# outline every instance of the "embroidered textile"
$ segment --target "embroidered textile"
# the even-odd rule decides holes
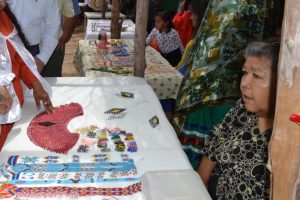
[[[69,132],[67,126],[70,120],[78,116],[83,115],[83,111],[81,105],[76,103],[72,103],[54,108],[53,113],[48,114],[44,112],[36,116],[31,122],[28,127],[27,132],[29,139],[35,144],[47,150],[58,153],[66,153],[75,145],[79,138],[79,133],[73,133]]]

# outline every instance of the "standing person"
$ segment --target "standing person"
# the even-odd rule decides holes
[[[27,48],[31,53],[34,57],[36,64],[40,73],[44,70],[45,66],[57,45],[58,43],[57,36],[61,20],[59,15],[58,2],[57,0],[41,0],[37,1],[33,0],[8,0],[8,5],[18,21],[25,36],[29,44],[28,44]],[[57,68],[57,66],[48,66],[52,68]],[[43,76],[48,76],[47,74],[43,74]],[[59,72],[59,68],[55,71]]]
[[[53,77],[61,77],[62,75],[62,67],[64,59],[65,53],[65,45],[70,39],[75,29],[77,22],[78,17],[80,14],[80,8],[78,5],[78,0],[58,0],[58,4],[61,18],[63,19],[62,22],[61,27],[59,31],[58,44],[56,48],[49,59],[45,67],[42,72],[42,76]]]
[[[34,99],[39,109],[41,100],[47,112],[52,112],[53,109],[52,104],[47,93],[42,85],[46,86],[47,85],[37,70],[34,58],[31,55],[26,49],[23,43],[24,41],[26,43],[20,27],[12,13],[10,11],[8,7],[5,7],[3,11],[2,9],[6,4],[6,1],[0,0],[0,73],[0,88],[4,89],[5,96],[11,96],[12,100],[11,105],[6,105],[6,109],[4,113],[0,113],[1,134],[0,137],[0,151],[9,133],[13,126],[13,123],[19,120],[21,116],[21,107],[24,101],[24,93],[21,81],[23,81],[28,88],[33,90]],[[4,91],[0,91],[2,95]],[[21,37],[21,40],[18,35],[18,33]]]
[[[165,11],[162,11],[157,14],[155,18],[155,27],[151,32],[146,39],[146,43],[149,44],[156,42],[160,51],[162,55],[172,66],[176,66],[180,60],[183,52],[184,48],[177,32],[173,28],[172,18],[169,12]]]
[[[177,12],[172,21],[174,25],[175,29],[178,33],[182,42],[184,47],[186,47],[187,43],[191,40],[193,33],[194,28],[193,27],[191,19],[190,20],[191,16],[190,6],[191,0],[187,0],[183,1],[180,7],[180,11],[178,12]]]
[[[190,52],[195,42],[195,38],[197,34],[199,28],[208,5],[209,0],[192,0],[190,4],[190,19],[189,19],[191,22],[193,30],[191,38],[188,42],[185,48],[184,53],[180,62],[178,63],[177,68],[181,72],[184,74],[186,70],[187,65],[191,62],[189,59]]]
[[[246,60],[243,66],[243,74],[240,86],[242,97],[227,114],[221,123],[214,128],[211,135],[205,140],[204,155],[198,171],[204,183],[208,188],[213,199],[241,199],[245,200],[262,199],[270,199],[270,174],[267,168],[268,154],[268,146],[271,136],[274,118],[278,61],[280,43],[254,42],[249,44],[245,52],[245,56]],[[215,168],[215,174],[211,176]]]
[[[214,125],[219,124],[228,111],[240,96],[239,86],[241,74],[241,67],[244,59],[242,53],[250,41],[263,39],[264,26],[269,17],[266,13],[268,2],[273,0],[256,0],[252,1],[244,0],[210,0],[208,7],[195,40],[195,44],[191,51],[190,63],[188,67],[178,93],[175,112],[174,127],[180,135],[179,138],[183,148],[189,159],[194,169],[197,170],[203,153],[202,153],[205,138],[209,135]]]

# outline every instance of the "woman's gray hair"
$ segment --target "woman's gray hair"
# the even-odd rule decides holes
[[[248,56],[257,57],[265,57],[271,61],[272,69],[273,70],[277,72],[278,64],[279,53],[280,47],[280,43],[278,42],[251,42],[247,47],[245,50],[245,55],[244,53],[245,58],[250,57]]]

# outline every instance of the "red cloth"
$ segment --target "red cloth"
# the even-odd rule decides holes
[[[193,28],[192,23],[190,19],[191,13],[191,11],[187,11],[182,14],[182,12],[179,12],[174,16],[173,21],[174,26],[177,31],[184,46],[185,47],[188,42],[189,42],[192,37],[193,32]]]
[[[15,77],[13,81],[13,85],[17,96],[21,105],[23,105],[24,99],[22,86],[21,83],[21,79],[27,86],[27,87],[31,88],[31,83],[37,79],[23,61],[9,41],[7,41],[7,45],[9,53],[11,58],[12,64],[12,71],[15,75]],[[0,31],[3,35],[7,36],[8,35],[12,32],[14,27],[11,21],[7,15],[4,11],[0,11]],[[8,134],[11,129],[13,125],[14,124],[3,124],[5,125],[1,125],[0,147],[0,151],[1,151],[3,144],[4,144]]]

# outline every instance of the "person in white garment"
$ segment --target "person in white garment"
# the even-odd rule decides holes
[[[62,75],[62,69],[65,53],[65,45],[70,39],[75,29],[77,22],[78,17],[80,13],[80,8],[77,0],[58,0],[59,10],[60,15],[62,20],[61,21],[61,26],[59,30],[58,40],[58,44],[48,61],[43,71],[42,70],[42,75],[46,75],[49,77],[61,77]]]
[[[23,105],[25,97],[31,94],[35,101],[37,107],[39,110],[41,103],[45,106],[45,111],[50,113],[54,110],[50,99],[51,89],[47,82],[42,78],[38,71],[33,57],[24,46],[27,42],[17,20],[8,7],[5,0],[0,0],[0,95],[0,151],[4,144],[9,133],[12,128],[14,123],[20,119],[22,115],[22,111],[21,106]]]
[[[38,70],[44,77],[50,76],[43,72],[45,66],[57,45],[58,43],[58,31],[61,23],[61,19],[59,14],[58,1],[56,0],[8,0],[7,2],[10,9],[15,16],[20,25],[23,32],[29,44],[26,45],[26,47],[34,57]],[[55,68],[57,66],[46,66]]]

